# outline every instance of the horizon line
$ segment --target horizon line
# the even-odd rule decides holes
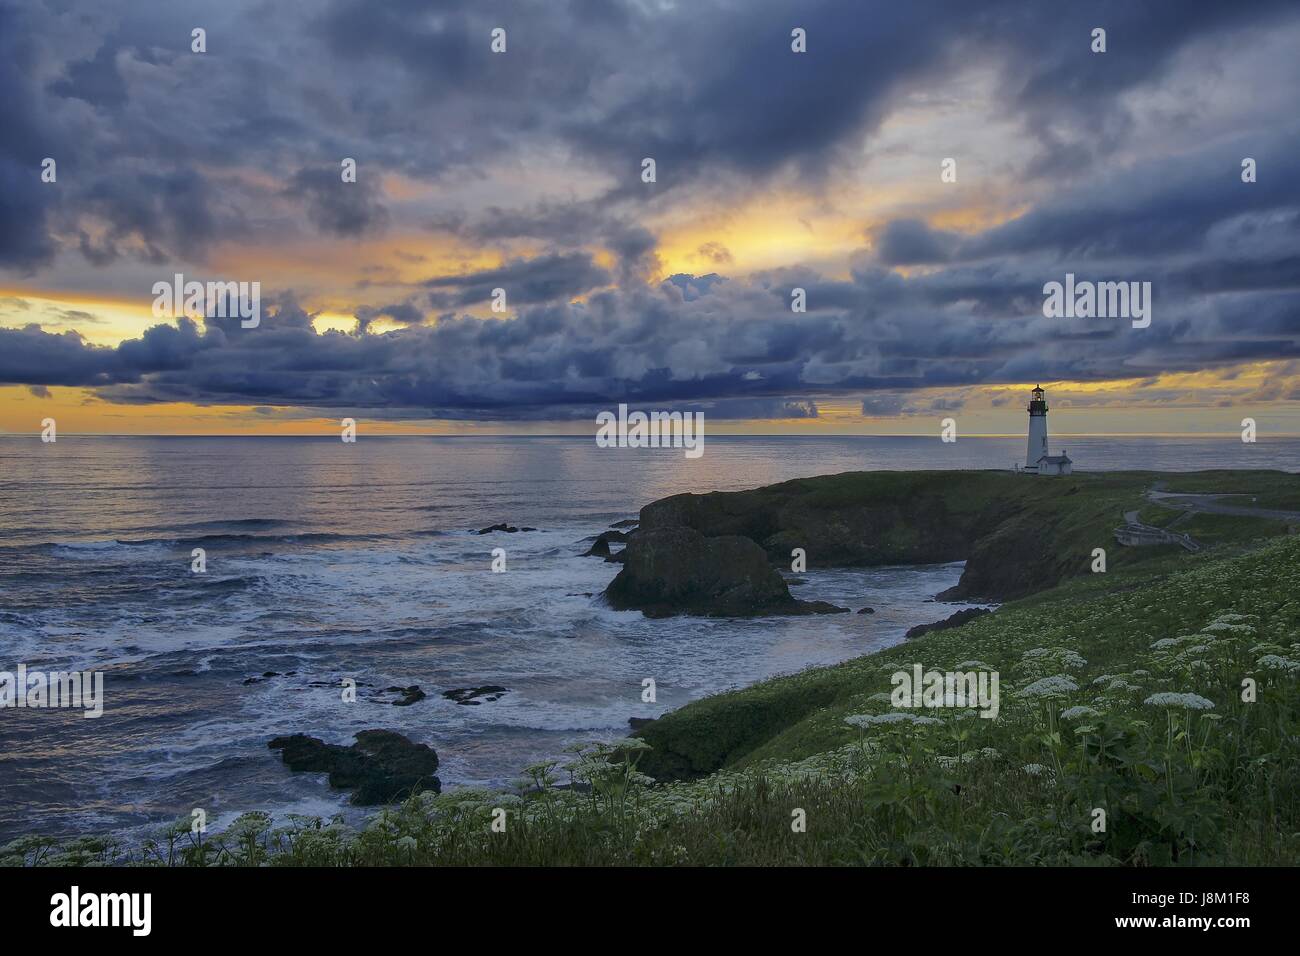
[[[245,432],[128,432],[124,433],[102,432],[65,432],[58,437],[99,438],[308,438],[337,439],[339,435],[323,432],[266,434]],[[707,437],[729,438],[938,438],[934,433],[871,433],[837,432],[806,433],[792,432],[716,432]],[[365,436],[371,438],[572,438],[594,439],[595,432],[577,433],[548,432],[544,433],[497,433],[471,434],[420,432],[386,432]],[[1052,433],[1053,440],[1080,438],[1240,438],[1240,431],[1220,432],[1112,432]],[[976,438],[1025,439],[1024,433],[975,433],[959,436],[964,439]],[[0,438],[40,437],[40,430],[29,432],[0,432]],[[1298,439],[1300,433],[1272,433],[1269,438]]]

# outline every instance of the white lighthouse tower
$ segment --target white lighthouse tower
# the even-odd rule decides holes
[[[1062,455],[1052,457],[1049,453],[1047,423],[1048,406],[1045,400],[1044,390],[1039,385],[1031,391],[1031,400],[1028,406],[1029,420],[1027,450],[1025,472],[1041,475],[1062,475],[1071,474],[1072,462],[1062,449]]]
[[[1041,457],[1049,455],[1047,424],[1047,415],[1048,409],[1041,386],[1036,386],[1031,393],[1031,400],[1028,406],[1029,418],[1028,441],[1026,461],[1026,468],[1035,467]]]

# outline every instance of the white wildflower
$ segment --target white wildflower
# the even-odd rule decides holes
[[[1149,646],[1153,650],[1166,650],[1201,639],[1198,635],[1187,635],[1174,638],[1165,638],[1158,640]]]
[[[1144,704],[1171,709],[1198,710],[1208,710],[1214,707],[1213,702],[1197,694],[1189,693],[1159,692],[1145,699]]]
[[[857,727],[864,729],[868,727],[880,725],[899,725],[904,724],[919,725],[936,725],[942,723],[938,719],[916,715],[899,711],[892,711],[883,714],[875,715],[860,714],[846,717],[845,722]]]
[[[1275,670],[1287,673],[1300,673],[1300,661],[1293,660],[1273,653],[1259,658],[1256,666],[1269,670]]]
[[[1077,705],[1063,710],[1060,714],[1060,719],[1071,721],[1078,719],[1090,718],[1100,716],[1098,712],[1092,707],[1081,705]]]
[[[1203,631],[1211,633],[1229,633],[1245,635],[1250,635],[1255,633],[1254,628],[1249,625],[1219,622],[1215,622],[1204,627]]]
[[[1018,692],[1017,697],[1043,699],[1061,697],[1078,690],[1078,686],[1069,676],[1061,674],[1036,680]]]

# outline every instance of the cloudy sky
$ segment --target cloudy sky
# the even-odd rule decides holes
[[[1234,432],[1251,415],[1264,433],[1300,433],[1300,56],[1300,7],[1293,2],[837,2],[554,0],[544,2],[0,0],[0,431],[33,432],[48,415],[66,432],[326,432],[347,415],[385,431],[591,432],[595,412],[617,405],[706,411],[711,431],[935,433],[946,416],[965,434],[1022,432],[1027,387],[1048,385],[1055,432]],[[263,321],[254,329],[224,318],[153,316],[153,285],[178,273],[192,280],[260,282]],[[1043,317],[1043,283],[1078,278],[1152,283],[1152,320]],[[1242,159],[1255,160],[1257,182],[1242,182]],[[806,290],[806,313],[791,310],[793,289]],[[357,182],[343,182],[343,159],[356,160]],[[806,30],[806,53],[791,50],[794,29]],[[1095,27],[1105,28],[1106,52],[1092,52]],[[506,311],[492,311],[493,289],[505,289]],[[506,52],[491,50],[495,28],[505,29]],[[192,51],[194,29],[206,31],[206,52]],[[956,182],[942,179],[943,160],[955,160]]]

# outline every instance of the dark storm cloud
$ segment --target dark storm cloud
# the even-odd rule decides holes
[[[822,280],[809,288],[810,306],[823,296],[843,304],[792,314],[778,276],[720,282],[716,276],[676,276],[655,288],[601,287],[581,302],[552,302],[554,289],[540,289],[537,304],[518,304],[513,318],[486,320],[450,313],[431,324],[412,324],[384,334],[315,332],[310,317],[288,297],[272,303],[259,329],[242,329],[235,318],[162,325],[113,349],[92,347],[74,334],[55,335],[38,329],[0,330],[0,382],[88,386],[109,401],[145,403],[167,401],[370,409],[389,416],[421,409],[462,418],[538,417],[560,408],[583,409],[625,401],[671,404],[756,401],[731,407],[790,418],[781,396],[859,391],[881,393],[863,403],[864,413],[888,414],[915,408],[905,392],[922,387],[954,387],[1037,378],[1087,381],[1204,368],[1221,364],[1300,357],[1299,275],[1282,259],[1259,274],[1264,284],[1205,297],[1186,278],[1232,272],[1231,260],[1202,249],[1202,260],[1143,261],[1139,274],[1156,289],[1151,328],[1134,330],[1124,319],[1049,319],[1042,316],[1042,282],[1061,275],[1061,263],[1051,256],[1019,257],[1011,263],[963,265],[905,279],[887,270],[863,266],[847,281]],[[453,295],[487,295],[495,282],[526,289],[531,278],[562,272],[553,262],[523,261],[498,270],[459,277]],[[417,313],[390,306],[384,313],[414,319]],[[567,264],[581,276],[587,264]],[[1073,263],[1085,271],[1093,259]]]
[[[1179,157],[1162,158],[1078,181],[1069,189],[1049,197],[1007,223],[970,235],[932,228],[915,219],[897,220],[885,224],[876,234],[875,259],[885,265],[932,265],[1050,254],[1062,259],[1142,262],[1152,258],[1161,259],[1217,246],[1284,261],[1283,250],[1300,235],[1300,159],[1293,145],[1300,140],[1300,124]],[[1242,183],[1240,161],[1249,154],[1267,174],[1254,183]],[[1254,271],[1278,268],[1259,262]]]
[[[27,34],[28,26],[22,13],[15,7],[0,2],[0,90],[4,91],[0,98],[0,167],[0,267],[27,272],[51,259],[57,246],[49,233],[48,216],[55,199],[57,185],[40,183],[40,164],[53,144],[46,133],[39,108],[39,94],[30,77],[37,59],[36,47]]]
[[[303,201],[310,221],[328,233],[340,236],[357,236],[379,230],[388,219],[388,212],[379,199],[379,190],[373,178],[362,175],[354,182],[343,182],[341,166],[304,168],[295,173],[287,190],[288,194]]]
[[[430,289],[429,302],[432,307],[444,309],[483,305],[491,302],[494,289],[505,289],[507,308],[514,304],[532,304],[573,297],[610,283],[610,275],[595,264],[588,253],[550,255],[510,261],[498,268],[463,275],[443,276],[427,280],[423,284]]]
[[[884,226],[876,240],[877,258],[885,265],[937,264],[948,261],[961,240],[956,234],[933,229],[919,219],[893,220]]]
[[[127,100],[127,89],[115,62],[120,43],[115,37],[104,43],[92,58],[68,63],[65,76],[50,86],[50,92],[57,96],[84,100],[93,106],[109,108],[119,106]]]
[[[622,284],[641,282],[659,264],[655,253],[657,239],[648,229],[631,221],[614,205],[602,198],[598,201],[544,202],[527,208],[509,209],[492,206],[473,218],[460,214],[442,216],[427,224],[435,231],[448,232],[470,241],[480,243],[520,238],[541,240],[561,246],[601,245],[618,258],[617,279]]]
[[[414,302],[403,302],[377,307],[363,307],[357,310],[355,314],[359,324],[359,330],[364,331],[368,329],[371,323],[380,318],[386,318],[400,325],[416,325],[424,321],[424,313]]]
[[[0,384],[93,386],[121,380],[121,358],[116,351],[91,347],[77,332],[47,333],[34,323],[19,329],[0,329]]]
[[[1165,159],[1099,176],[1061,197],[1048,200],[1025,215],[981,235],[961,248],[960,257],[1002,256],[1048,249],[1066,255],[1133,257],[1166,255],[1198,247],[1208,239],[1210,228],[1227,221],[1274,210],[1284,211],[1300,203],[1300,159],[1294,150],[1300,131],[1293,118],[1291,128],[1266,133],[1183,157]],[[1254,157],[1268,174],[1257,183],[1242,183],[1240,162],[1244,156]]]
[[[6,267],[19,272],[29,272],[51,259],[57,247],[47,230],[48,194],[40,192],[41,185],[32,166],[15,162],[7,156],[0,155],[0,268]]]
[[[212,188],[203,176],[191,170],[174,170],[161,173],[146,172],[130,177],[98,176],[81,194],[79,208],[104,228],[101,235],[93,239],[79,230],[80,249],[93,264],[103,265],[119,257],[126,249],[139,250],[139,257],[151,263],[162,263],[170,253],[196,256],[218,235],[218,221],[209,207],[216,201]]]
[[[1023,3],[1005,7],[983,21],[985,41],[1005,49],[1002,96],[1025,117],[1026,127],[1041,149],[1029,171],[1034,176],[1059,177],[1082,171],[1108,155],[1120,141],[1135,134],[1132,117],[1120,97],[1143,84],[1160,78],[1176,55],[1197,40],[1212,38],[1218,43],[1229,42],[1233,32],[1248,27],[1294,20],[1294,6],[1285,0],[1269,0],[1244,6],[1207,0],[1154,0],[1140,4],[1114,0],[1087,4]],[[1080,57],[1080,48],[1096,26],[1107,30],[1106,54]],[[1193,116],[1197,105],[1191,102],[1183,107]]]
[[[335,189],[330,164],[345,156],[422,180],[473,171],[501,156],[560,146],[621,182],[606,199],[639,202],[724,171],[760,178],[786,168],[814,178],[859,149],[904,92],[919,82],[942,83],[960,65],[987,62],[1000,75],[1001,108],[1024,124],[1045,172],[1088,168],[1132,125],[1123,95],[1160,77],[1177,54],[1198,40],[1275,22],[1295,8],[1269,0],[1244,5],[1168,0],[1072,5],[954,0],[919,5],[828,0],[814,3],[686,4],[663,8],[630,1],[490,5],[454,0],[430,8],[423,0],[336,0],[325,7],[181,2],[157,10],[119,2],[0,8],[6,137],[0,160],[6,185],[0,265],[27,267],[47,260],[61,241],[101,266],[121,257],[201,256],[209,222],[225,237],[236,236],[264,199],[258,184],[223,182],[221,200],[200,185],[198,167],[249,166],[302,198],[303,227],[353,237],[382,225],[384,214],[363,178],[351,192]],[[43,195],[21,189],[23,176],[46,154],[84,171]],[[159,210],[153,183],[188,184],[192,230],[177,230]],[[135,232],[135,242],[103,242],[79,220],[105,191],[113,191],[111,228]],[[632,275],[653,245],[634,225],[612,239]],[[648,191],[634,174],[647,154],[660,162],[660,184]],[[1087,53],[1088,31],[1100,23],[1109,31],[1105,57]],[[190,29],[201,22],[208,31],[208,53],[190,52]],[[809,53],[790,54],[790,29],[807,29]],[[490,30],[508,30],[508,53],[489,51]],[[555,215],[546,240],[571,243]]]
[[[0,267],[34,271],[64,256],[112,270],[127,260],[201,259],[216,241],[372,235],[404,212],[378,185],[385,170],[451,194],[503,158],[522,167],[564,161],[621,184],[594,198],[568,198],[562,168],[547,195],[411,214],[437,232],[510,250],[501,268],[429,277],[417,287],[354,306],[358,333],[319,332],[290,296],[267,293],[262,327],[242,330],[237,320],[177,321],[110,349],[34,327],[0,330],[0,383],[88,386],[110,402],[206,402],[434,412],[452,417],[525,417],[627,401],[699,404],[787,417],[820,394],[872,391],[863,409],[907,408],[906,390],[1041,378],[1091,380],[1299,356],[1300,176],[1295,119],[1205,138],[1204,145],[1121,169],[1109,155],[1140,131],[1127,94],[1151,88],[1189,46],[1249,27],[1298,28],[1293,4],[1190,2],[864,4],[855,0],[734,5],[570,2],[506,5],[338,0],[323,6],[178,3],[156,10],[118,3],[13,7],[0,2]],[[938,230],[911,216],[880,225],[844,280],[799,265],[748,278],[726,276],[730,251],[704,243],[698,275],[679,274],[654,287],[657,241],[643,217],[673,196],[709,198],[719,182],[751,200],[773,181],[816,185],[842,159],[871,152],[872,134],[909,91],[938,89],[972,63],[993,70],[998,110],[1026,134],[1013,148],[1029,164],[1033,202],[1017,219],[972,234]],[[1041,313],[1043,283],[1070,271],[1086,278],[1151,281],[1156,292],[1153,325],[1142,331],[1116,320],[1047,320]],[[483,320],[460,313],[485,305],[503,287],[512,318]],[[660,184],[647,190],[635,175],[643,155],[658,159]],[[1088,53],[1088,33],[1099,24],[1109,31],[1105,57]],[[207,26],[209,54],[189,53],[189,29]],[[40,158],[59,158],[59,183],[39,183]],[[789,53],[791,27],[808,29],[809,54]],[[341,182],[341,157],[359,158],[359,182]],[[1239,161],[1259,159],[1259,183],[1242,184]],[[506,27],[510,52],[491,54],[489,32]],[[806,289],[808,312],[790,312],[790,289]],[[604,269],[587,249],[608,249],[617,263]],[[382,335],[368,331],[382,317],[400,327]],[[888,266],[927,266],[905,277]]]

